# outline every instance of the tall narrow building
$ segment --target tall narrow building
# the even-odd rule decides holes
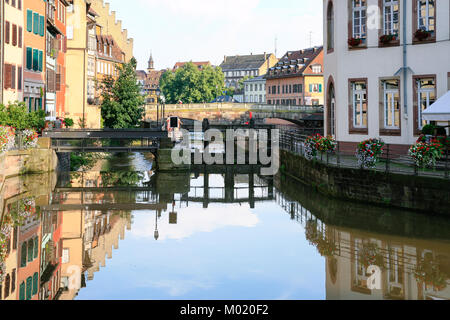
[[[66,24],[67,42],[66,65],[66,108],[65,113],[66,117],[73,119],[76,127],[100,128],[100,110],[98,106],[88,104],[88,76],[89,50],[90,50],[88,41],[90,32],[96,25],[96,14],[90,9],[90,4],[83,0],[71,0],[67,9]]]
[[[65,97],[64,99],[65,87],[64,79],[65,71],[65,54],[66,48],[65,31],[65,13],[68,3],[64,0],[48,0],[46,3],[47,26],[46,31],[46,100],[45,109],[48,115],[48,120],[56,121],[56,117],[64,117],[65,103]]]
[[[2,100],[3,104],[7,104],[22,101],[23,97],[23,26],[24,22],[22,1],[3,1],[2,8],[3,21],[1,30],[3,34],[2,49],[3,66]]]
[[[29,112],[45,109],[45,92],[46,88],[45,73],[46,27],[45,29],[46,9],[46,2],[33,0],[23,0],[24,10],[22,17],[25,21],[24,40],[24,48],[21,54],[24,62],[24,95],[23,100],[28,108]]]

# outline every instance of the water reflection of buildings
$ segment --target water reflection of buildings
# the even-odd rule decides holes
[[[276,195],[278,204],[289,214],[304,227],[307,240],[316,247],[318,251],[326,260],[326,293],[327,299],[334,300],[385,299],[418,300],[429,300],[450,299],[450,243],[446,241],[436,241],[424,239],[413,239],[406,237],[360,230],[326,223],[303,206],[299,202],[288,199],[278,191]]]
[[[190,202],[197,202],[206,206],[210,203],[248,203],[252,208],[254,201],[270,201],[275,196],[277,202],[292,218],[304,227],[307,239],[325,259],[327,299],[450,299],[450,246],[449,242],[429,239],[448,239],[448,225],[434,219],[432,223],[425,217],[421,218],[408,213],[408,217],[412,217],[413,223],[397,215],[389,216],[362,212],[357,206],[338,206],[335,201],[323,201],[322,197],[298,186],[282,185],[274,194],[271,180],[266,180],[252,174],[198,174],[175,176],[160,175],[152,178],[150,184],[142,184],[142,176],[127,173],[118,179],[116,175],[94,173],[75,174],[59,179],[56,189],[56,178],[49,175],[10,179],[3,184],[0,191],[1,229],[8,236],[0,239],[4,245],[0,261],[4,267],[4,275],[0,282],[0,300],[74,299],[80,290],[88,284],[113,255],[113,251],[119,249],[119,241],[124,239],[126,230],[131,230],[132,217],[129,211],[112,211],[107,209],[109,205],[116,203],[140,204],[144,203],[159,204],[155,209],[155,238],[166,238],[165,232],[159,234],[161,223],[178,224],[178,212],[188,208]],[[76,205],[93,204],[104,204],[105,210],[39,210],[51,204]],[[380,269],[380,275],[374,279],[370,265]],[[168,212],[168,221],[161,222],[162,212]],[[5,226],[11,226],[10,231],[6,232]],[[125,187],[116,187],[125,182]]]
[[[113,213],[107,210],[103,211],[75,210],[63,212],[64,225],[62,231],[62,264],[61,287],[59,300],[70,300],[75,298],[81,288],[86,286],[86,282],[94,279],[94,273],[99,271],[101,267],[106,267],[106,257],[111,260],[113,248],[119,249],[119,237],[122,241],[125,237],[125,228],[131,229],[131,217],[130,213],[117,212]],[[58,203],[63,204],[109,203],[114,202],[114,194],[106,192],[84,192],[55,192],[54,195],[58,196]],[[104,177],[97,172],[90,172],[81,174],[72,174],[67,184],[72,188],[102,188],[105,182]]]

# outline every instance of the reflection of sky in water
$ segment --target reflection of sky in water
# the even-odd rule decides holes
[[[306,240],[303,228],[288,217],[276,203],[268,203],[256,204],[256,209],[251,210],[247,204],[238,205],[210,205],[208,209],[203,209],[201,204],[190,203],[188,208],[174,208],[178,215],[178,225],[170,225],[168,212],[164,213],[158,222],[159,240],[155,241],[153,237],[155,226],[155,212],[135,212],[132,230],[126,233],[126,237],[119,245],[119,249],[113,252],[113,259],[107,260],[106,267],[101,269],[79,294],[78,299],[272,299],[325,299],[325,267],[324,260]]]

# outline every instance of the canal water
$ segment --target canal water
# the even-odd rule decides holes
[[[19,177],[5,181],[1,190],[2,234],[1,261],[2,265],[1,300],[26,299],[238,299],[395,299],[415,300],[430,299],[450,299],[450,220],[439,217],[340,201],[328,198],[293,180],[280,176],[267,178],[259,176],[257,168],[229,169],[225,172],[215,172],[214,168],[178,175],[157,173],[152,170],[152,162],[140,153],[115,157],[108,161],[101,172],[94,171]]]

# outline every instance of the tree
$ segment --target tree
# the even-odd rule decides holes
[[[40,132],[45,126],[45,113],[42,109],[34,112],[28,112],[26,107],[24,103],[17,103],[19,102],[5,106],[0,104],[0,125],[5,125],[13,127],[19,130],[34,129]]]
[[[111,77],[105,78],[102,83],[102,99],[101,112],[105,127],[114,129],[129,128],[134,128],[140,125],[143,117],[144,111],[143,107],[145,100],[141,93],[141,87],[137,80],[136,71],[137,62],[133,57],[130,62],[117,67],[119,71],[119,75],[116,81]]]
[[[241,92],[244,88],[244,82],[246,81],[255,78],[252,76],[244,76],[244,78],[240,79],[238,82],[238,87],[240,91],[241,89]]]
[[[178,69],[174,72],[170,71],[165,72],[160,79],[160,87],[166,99],[167,103],[177,104],[180,100],[184,103],[200,103],[209,102],[222,95],[226,92],[224,81],[225,77],[220,67],[215,68],[207,66],[200,70],[192,63],[187,63],[182,68]]]

